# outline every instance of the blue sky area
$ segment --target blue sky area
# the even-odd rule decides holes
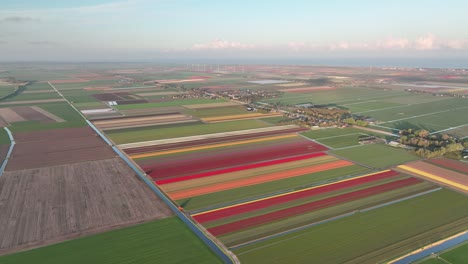
[[[286,1],[265,1],[159,0],[82,0],[78,1],[34,0],[2,0],[0,11],[0,60],[128,60],[170,58],[204,58],[209,59],[232,58],[360,58],[388,57],[393,58],[468,58],[468,17],[465,13],[468,8],[468,1],[404,1],[400,0],[384,1],[353,0],[307,1],[290,0]]]

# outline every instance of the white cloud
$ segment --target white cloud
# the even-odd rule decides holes
[[[200,44],[195,44],[189,49],[194,50],[214,50],[233,49],[251,49],[255,48],[255,45],[249,44],[245,44],[238,42],[227,41],[227,40],[216,39],[208,43]]]
[[[417,38],[414,42],[414,48],[417,50],[433,50],[438,49],[440,48],[439,43],[438,44],[435,35],[431,34],[428,34],[428,35],[421,37]]]

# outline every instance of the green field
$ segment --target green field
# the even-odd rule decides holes
[[[55,99],[60,99],[61,97],[56,93],[20,93],[16,95],[3,100],[1,101],[4,102],[23,101],[36,100]]]
[[[399,106],[403,106],[402,104],[390,102],[386,102],[381,100],[382,101],[373,101],[358,103],[353,103],[346,105],[342,105],[349,109],[352,113],[364,112],[370,110],[374,110]]]
[[[222,191],[185,199],[178,200],[177,202],[189,211],[218,205],[222,204],[265,195],[287,190],[298,189],[302,186],[307,186],[322,183],[331,180],[338,179],[350,175],[360,174],[368,171],[366,168],[355,165],[345,167],[319,172],[301,176],[254,185]]]
[[[454,264],[463,264],[468,263],[468,243],[464,243],[466,244],[461,245],[442,253],[443,254],[437,254],[437,257],[432,257],[432,256],[421,262],[416,262],[414,263],[429,264],[445,264],[449,263]]]
[[[326,223],[297,232],[242,247],[233,251],[243,263],[308,263],[312,260],[316,263],[340,263],[350,261],[354,263],[379,263],[427,244],[468,227],[468,198],[461,194],[446,189],[394,204]]]
[[[431,132],[437,131],[445,129],[452,127],[460,126],[468,124],[468,107],[464,108],[458,109],[440,113],[433,114],[417,117],[391,122],[383,123],[379,125],[392,128],[401,129],[413,128],[425,129]],[[468,100],[465,102],[468,103]]]
[[[0,145],[6,144],[10,144],[10,140],[7,133],[3,127],[0,127]]]
[[[81,127],[86,125],[85,121],[83,120],[81,116],[66,103],[49,103],[47,104],[41,104],[40,107],[49,112],[65,120],[67,122],[47,123],[40,123],[36,121],[32,121],[18,122],[11,124],[10,129],[14,132],[22,132],[40,130],[53,129],[58,128],[77,127]]]
[[[41,248],[0,257],[0,263],[5,264],[36,263],[60,264],[105,263],[113,264],[138,263],[222,263],[201,240],[199,240],[176,216],[148,223],[77,239]]]
[[[253,113],[248,111],[243,107],[235,106],[232,107],[222,107],[209,109],[205,109],[189,110],[183,112],[185,113],[199,118],[216,117],[232,115],[243,114]]]
[[[391,121],[421,115],[458,108],[464,107],[466,109],[467,107],[468,99],[456,98],[449,98],[433,102],[421,103],[390,109],[384,109],[371,112],[367,113],[366,114],[378,120],[383,121]]]
[[[403,149],[399,149],[382,144],[370,144],[352,148],[337,150],[332,151],[332,153],[338,156],[351,160],[355,162],[360,163],[376,168],[386,168],[390,166],[396,165],[411,161],[420,159],[416,156]]]
[[[147,103],[135,104],[119,105],[115,107],[119,110],[128,110],[137,109],[156,108],[161,107],[178,106],[189,105],[200,104],[215,103],[224,102],[227,100],[221,99],[217,99],[200,98],[196,99],[183,99],[165,102]]]
[[[2,98],[14,92],[17,87],[12,85],[7,85],[9,86],[0,86],[0,98]]]
[[[346,104],[358,102],[366,102],[372,100],[405,96],[407,93],[402,91],[398,91],[379,89],[374,89],[362,87],[345,87],[337,90],[327,91],[319,91],[308,93],[285,93],[280,97],[271,99],[263,100],[263,102],[271,102],[269,103],[278,102],[288,105],[292,105],[304,103],[325,104]]]
[[[172,138],[190,136],[226,132],[240,130],[253,129],[257,128],[268,127],[269,125],[264,122],[256,120],[242,120],[236,121],[205,124],[188,124],[172,125],[169,127],[151,127],[130,129],[109,131],[107,134],[113,141],[119,144],[152,140]]]
[[[69,83],[57,84],[53,84],[56,89],[61,90],[67,90],[80,89],[80,90],[87,87],[106,86],[110,86],[115,87],[113,86],[118,86],[119,84],[117,79],[111,79],[109,80],[96,80],[85,82]]]
[[[363,136],[370,136],[383,137],[384,135],[376,133],[370,131],[366,131],[354,128],[333,128],[329,129],[325,129],[313,130],[302,133],[301,134],[306,137],[310,138],[331,148],[342,148],[354,146],[359,146],[359,138]]]

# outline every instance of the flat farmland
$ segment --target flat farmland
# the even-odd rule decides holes
[[[165,102],[145,103],[137,104],[119,105],[116,107],[119,111],[120,110],[145,109],[150,108],[166,107],[175,106],[194,105],[199,104],[215,103],[224,102],[226,101],[223,99],[218,99],[214,100],[214,99],[201,98],[199,99],[184,99]]]
[[[166,217],[172,215],[170,210],[134,173],[122,160],[116,158],[106,160],[85,162],[49,167],[5,172],[0,179],[0,200],[5,201],[0,204],[1,211],[0,220],[1,225],[0,230],[0,252],[5,253],[17,250],[40,246],[61,241],[75,237],[96,233],[120,227]],[[17,210],[20,206],[23,210]]]
[[[332,151],[333,154],[353,161],[359,164],[364,164],[372,167],[379,168],[386,168],[393,165],[396,165],[420,159],[418,157],[408,152],[407,150],[394,148],[383,144],[372,144],[370,145],[364,145],[356,148],[352,148],[336,150]]]
[[[103,119],[97,120],[93,122],[97,127],[103,130],[109,130],[116,129],[142,127],[158,125],[164,125],[171,124],[195,122],[199,121],[188,116],[178,113],[169,114],[157,115],[150,115],[130,117],[113,118],[107,119]]]
[[[179,263],[223,263],[206,246],[203,242],[196,237],[177,217],[170,217],[168,218],[134,226],[77,239],[41,248],[28,251],[0,257],[0,262],[7,264],[28,263],[32,262],[41,263],[59,264],[68,263],[72,264],[93,263],[112,264],[137,263],[147,264],[152,263],[156,260],[162,263],[174,264]],[[183,248],[183,254],[181,254],[181,248]]]
[[[468,194],[468,175],[465,173],[461,173],[443,168],[437,166],[426,162],[421,161],[417,161],[403,165],[399,165],[397,168],[407,173],[410,173],[416,176],[436,183]]]
[[[374,133],[365,131],[353,128],[348,128],[342,129],[339,128],[335,129],[325,129],[308,131],[301,134],[304,136],[310,138],[314,140],[331,148],[342,148],[355,146],[359,146],[359,138],[365,136],[370,136],[368,133],[372,135],[377,135]]]
[[[378,110],[368,114],[381,121],[389,121],[398,119],[411,117],[419,115],[427,114],[437,112],[450,110],[458,108],[467,108],[466,101],[468,100],[460,98],[448,98],[450,99],[439,100],[439,101],[410,105],[402,107],[388,109]]]
[[[447,131],[446,133],[451,133],[448,129],[461,126],[461,130],[468,125],[468,108],[466,105],[450,110],[443,110],[436,112],[431,112],[423,114],[419,116],[410,117],[382,123],[378,125],[387,127],[399,129],[416,128],[425,129],[431,132],[434,132],[442,130]]]
[[[441,190],[376,209],[355,214],[351,216],[324,223],[318,226],[287,234],[236,249],[234,251],[243,263],[257,263],[261,262],[282,263],[286,262],[303,263],[309,263],[311,259],[319,263],[378,263],[387,261],[395,256],[408,252],[421,246],[438,240],[446,236],[468,228],[468,211],[463,209],[468,206],[468,197],[448,190]],[[340,248],[340,254],[336,254],[336,248]]]
[[[177,202],[189,211],[196,211],[211,208],[216,208],[235,203],[239,203],[264,196],[270,196],[288,190],[293,190],[302,188],[305,186],[310,186],[322,184],[327,182],[354,176],[364,173],[369,171],[365,168],[357,165],[352,165],[339,168],[331,169],[319,172],[311,173],[300,176],[269,182],[227,190],[220,192],[216,192],[189,198],[177,200]]]
[[[402,91],[398,91],[379,89],[373,89],[361,87],[345,87],[341,89],[329,91],[318,91],[310,93],[285,93],[282,97],[264,100],[263,101],[268,103],[279,102],[283,104],[292,105],[304,103],[325,104],[335,103],[336,104],[344,104],[362,101],[365,102],[365,101],[404,96],[408,94]]]
[[[186,124],[174,125],[167,127],[144,128],[121,130],[116,130],[108,132],[108,136],[115,142],[119,144],[152,140],[180,137],[200,135],[211,133],[217,133],[233,131],[266,127],[271,126],[263,122],[256,120],[241,120],[239,121],[226,122],[209,124],[192,124],[188,125]]]
[[[227,145],[231,144],[234,145],[245,142],[249,140],[263,139],[288,134],[288,135],[306,130],[294,125],[289,125],[285,126],[279,126],[235,131],[220,133],[208,134],[197,136],[192,136],[158,140],[125,144],[118,146],[123,149],[125,152],[133,157],[134,154],[139,154],[151,152],[155,152],[175,150],[194,149],[199,147],[204,148],[210,148],[214,146]]]
[[[53,117],[57,120],[60,120],[60,122],[56,121],[56,122],[43,123],[33,120],[34,121],[19,122],[12,124],[10,128],[14,133],[21,132],[37,131],[50,129],[69,128],[82,127],[86,125],[86,124],[80,115],[73,110],[68,104],[62,102],[60,103],[48,103],[37,105],[44,110],[43,114],[50,113],[49,118]]]
[[[89,127],[83,128],[50,130],[42,132],[23,132],[14,135],[17,144],[13,150],[8,164],[5,170],[12,170],[27,169],[87,161],[111,158],[116,155]]]

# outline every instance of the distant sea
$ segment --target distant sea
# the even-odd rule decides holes
[[[385,67],[420,68],[468,69],[468,59],[456,58],[346,58],[338,59],[340,58],[294,59],[245,59],[239,58],[234,59],[230,58],[224,59],[198,59],[191,58],[187,59],[172,59],[166,62],[211,64],[257,64],[280,65],[302,65],[325,66],[343,66],[366,67]]]

